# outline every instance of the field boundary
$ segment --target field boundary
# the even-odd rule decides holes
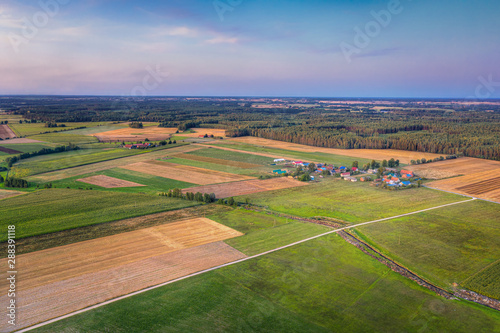
[[[473,198],[473,199],[460,201],[416,211],[395,216],[371,221],[361,223],[336,229],[322,234],[311,237],[280,247],[258,254],[207,269],[194,273],[160,284],[153,286],[106,301],[56,318],[16,331],[20,333],[30,331],[67,318],[107,305],[115,302],[121,300],[137,295],[177,282],[196,276],[240,263],[295,246],[322,237],[357,227],[381,222],[406,216],[417,214],[428,211],[473,201],[477,200],[477,198]]]
[[[432,187],[425,185],[421,185],[424,187],[434,190],[436,190],[448,193],[462,196],[470,198],[477,200],[480,200],[496,204],[500,204],[500,202],[498,202],[486,199],[480,198],[465,194],[461,193],[454,192],[447,190]]]

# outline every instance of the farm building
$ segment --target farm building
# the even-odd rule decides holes
[[[352,175],[348,172],[343,172],[345,173],[341,173],[341,177],[346,178],[344,177],[349,177]]]
[[[407,178],[410,178],[414,176],[413,172],[408,170],[401,170],[401,174],[403,175],[407,175]]]
[[[277,163],[281,162],[285,162],[285,159],[279,158],[281,159],[274,159],[274,162]]]
[[[296,166],[303,165],[303,162],[301,161],[294,161],[293,164],[294,165]]]
[[[277,170],[273,170],[273,173],[276,174],[280,175],[288,173],[288,170],[284,170],[278,169]]]

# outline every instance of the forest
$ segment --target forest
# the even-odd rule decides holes
[[[321,147],[353,149],[360,148],[397,149],[500,160],[500,103],[455,103],[445,100],[409,100],[401,99],[387,100],[359,99],[353,100],[345,99],[350,103],[324,104],[328,99],[315,99],[281,98],[276,103],[276,99],[224,98],[145,97],[141,98],[121,97],[41,97],[5,96],[0,99],[0,110],[22,116],[28,122],[42,122],[49,123],[104,121],[157,122],[164,127],[177,127],[181,131],[194,127],[217,128],[226,129],[226,136],[253,136]],[[269,106],[254,107],[256,100]]]

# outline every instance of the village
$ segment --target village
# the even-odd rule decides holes
[[[420,187],[422,179],[415,175],[412,171],[385,166],[390,163],[384,160],[381,167],[374,161],[370,164],[365,165],[362,169],[358,167],[358,162],[355,161],[351,167],[341,166],[336,167],[334,164],[320,163],[315,164],[311,162],[297,161],[288,160],[281,158],[275,159],[273,165],[283,167],[279,169],[272,170],[273,175],[284,176],[302,181],[309,181],[316,182],[325,177],[332,176],[340,178],[346,181],[355,182],[372,182],[373,186],[391,189],[409,188],[417,186]],[[374,169],[369,167],[374,165]]]

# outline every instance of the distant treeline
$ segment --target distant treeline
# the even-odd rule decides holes
[[[466,156],[500,160],[500,107],[492,105],[477,105],[473,107],[462,104],[451,104],[445,107],[430,100],[423,104],[415,100],[396,100],[392,105],[376,104],[387,112],[378,112],[362,103],[331,107],[327,105],[321,107],[303,108],[292,106],[285,108],[253,108],[252,104],[240,101],[150,97],[138,99],[131,98],[95,97],[46,97],[38,98],[9,97],[0,100],[0,109],[21,115],[28,121],[59,122],[115,121],[144,122],[158,122],[163,127],[173,127],[183,131],[194,127],[226,129],[226,135],[233,137],[248,135],[322,147],[353,149],[357,148],[398,149],[452,155],[462,154]],[[291,105],[299,104],[299,99],[289,99]],[[400,110],[393,107],[405,107]]]

